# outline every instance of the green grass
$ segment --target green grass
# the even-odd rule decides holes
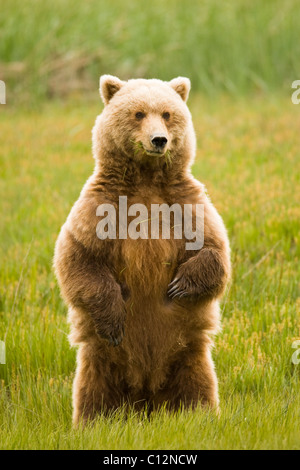
[[[7,81],[7,99],[11,102],[32,102],[42,98],[97,90],[99,75],[106,73],[116,74],[124,79],[134,77],[159,78],[167,80],[181,74],[191,78],[194,89],[212,95],[225,91],[233,95],[253,91],[285,90],[289,93],[293,81],[299,78],[300,70],[299,64],[300,48],[299,34],[300,24],[300,5],[298,0],[266,0],[226,0],[222,2],[215,0],[153,0],[149,2],[114,0],[109,1],[93,0],[86,2],[78,0],[26,0],[2,0],[0,20],[0,79]]]
[[[71,389],[75,366],[75,350],[69,347],[67,336],[66,309],[60,297],[51,267],[55,238],[84,182],[93,170],[93,160],[91,156],[90,131],[100,107],[100,101],[88,106],[78,102],[44,104],[38,112],[1,106],[0,123],[1,174],[0,187],[1,214],[0,229],[0,340],[5,340],[7,349],[7,365],[0,365],[0,448],[71,449],[174,449],[241,448],[245,449],[300,448],[300,365],[292,364],[292,341],[300,339],[299,316],[300,297],[299,288],[299,195],[296,190],[299,180],[299,143],[300,109],[285,98],[221,99],[213,101],[194,94],[190,101],[198,138],[198,150],[193,172],[206,186],[212,199],[227,225],[232,248],[233,276],[232,285],[222,304],[223,330],[217,338],[214,354],[219,381],[222,413],[219,419],[200,410],[172,415],[163,412],[153,415],[149,421],[134,413],[126,420],[121,411],[108,419],[100,418],[94,427],[74,431],[71,426]]]

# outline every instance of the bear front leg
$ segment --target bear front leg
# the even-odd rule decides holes
[[[211,248],[202,248],[197,255],[189,259],[179,267],[174,280],[169,285],[168,294],[171,299],[180,298],[190,296],[194,298],[215,298],[222,294],[226,284],[228,277],[226,266],[223,259],[222,253],[215,249]]]
[[[230,249],[227,234],[222,220],[214,207],[205,195],[199,202],[204,203],[204,246],[193,256],[186,260],[179,266],[174,279],[169,285],[168,294],[171,299],[189,297],[193,300],[204,299],[211,299],[219,297],[223,293],[230,275]]]
[[[102,338],[108,340],[109,344],[116,346],[120,344],[124,336],[124,329],[126,314],[125,303],[123,299],[120,286],[112,279],[109,278],[103,279],[99,287],[101,289],[101,293],[98,297],[97,303],[95,305],[95,299],[86,299],[82,302],[88,310],[94,322],[96,333]]]
[[[96,333],[101,337],[109,341],[110,344],[116,346],[121,342],[124,335],[124,327],[126,316],[125,302],[123,298],[120,284],[115,279],[113,273],[105,259],[99,258],[89,251],[73,237],[71,233],[66,230],[60,236],[57,242],[54,263],[62,294],[69,305],[76,309],[80,309],[87,313],[92,319],[94,324]]]

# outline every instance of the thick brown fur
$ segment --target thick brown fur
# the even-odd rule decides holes
[[[100,82],[100,92],[105,105],[104,112],[97,118],[93,133],[93,151],[96,162],[95,171],[84,187],[59,235],[56,246],[54,263],[62,294],[69,307],[69,319],[71,323],[71,343],[79,345],[73,393],[74,423],[94,417],[97,413],[112,410],[124,404],[156,410],[164,403],[170,410],[183,406],[194,406],[198,403],[218,408],[217,380],[211,356],[212,336],[219,329],[219,309],[218,300],[223,293],[230,274],[229,242],[222,220],[205,193],[204,187],[191,176],[190,167],[195,155],[195,137],[191,117],[185,102],[189,91],[189,80],[180,77],[167,83],[159,80],[131,80],[125,83],[115,77],[103,76]],[[100,240],[96,235],[96,228],[99,221],[95,211],[100,204],[109,203],[118,208],[120,195],[127,195],[129,205],[140,202],[150,209],[150,204],[204,204],[204,246],[198,251],[186,251],[186,239],[130,239]],[[149,138],[157,131],[165,133],[168,142],[163,154],[152,156],[148,151],[151,145]],[[184,296],[174,296],[174,290]]]

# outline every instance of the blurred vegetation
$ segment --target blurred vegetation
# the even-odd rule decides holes
[[[2,0],[0,19],[0,79],[6,81],[8,102],[25,102],[54,97],[64,97],[73,93],[83,93],[86,97],[89,90],[96,94],[99,75],[106,73],[116,74],[123,79],[132,77],[159,78],[167,80],[181,74],[191,78],[194,89],[210,95],[224,91],[233,94],[252,92],[290,91],[291,82],[300,77],[300,43],[299,39],[300,23],[300,2],[296,0],[269,0],[265,1],[253,0],[201,0],[154,0],[150,2],[113,0],[109,1],[97,0],[82,1],[78,0]]]

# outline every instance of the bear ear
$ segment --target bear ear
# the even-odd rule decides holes
[[[188,98],[189,93],[191,86],[190,80],[188,78],[184,77],[177,77],[170,81],[169,84],[180,96],[184,102],[186,102]]]
[[[107,105],[116,92],[117,92],[121,89],[125,82],[121,81],[121,80],[114,76],[108,75],[102,75],[100,78],[100,95],[104,104]]]

